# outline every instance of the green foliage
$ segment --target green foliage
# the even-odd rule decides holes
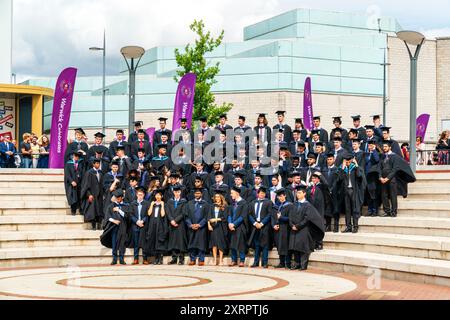
[[[195,41],[195,45],[188,44],[185,48],[185,52],[181,54],[177,48],[175,51],[175,55],[178,66],[181,68],[174,79],[178,83],[184,75],[191,72],[197,74],[197,80],[194,104],[194,111],[193,120],[197,122],[201,116],[208,116],[208,124],[212,126],[220,122],[219,116],[231,110],[233,106],[231,103],[224,103],[220,106],[216,104],[215,97],[211,92],[212,86],[217,83],[216,76],[220,71],[220,63],[218,62],[211,64],[206,61],[205,56],[207,53],[211,52],[221,45],[224,37],[224,31],[222,31],[218,38],[214,39],[209,31],[205,33],[205,26],[203,21],[194,20],[190,27],[191,30],[196,33],[197,37]]]

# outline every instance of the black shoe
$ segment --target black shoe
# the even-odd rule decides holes
[[[351,226],[347,226],[345,230],[341,232],[344,233],[352,233],[352,231],[353,231]]]
[[[267,269],[268,269],[268,265],[263,265],[262,268]]]
[[[159,257],[159,261],[158,265],[163,265],[163,261],[164,257],[162,255]]]
[[[177,264],[178,260],[175,256],[173,259],[172,257],[172,259],[169,263],[169,265],[173,265]]]
[[[180,258],[178,262],[178,265],[184,265],[184,261],[185,259],[184,258]]]
[[[391,217],[391,214],[389,212],[385,212],[382,216],[381,214],[381,217]]]
[[[249,268],[259,268],[259,264],[254,264]]]
[[[323,249],[323,244],[321,244],[317,245],[318,246],[314,249],[318,251],[324,250]]]
[[[118,261],[117,263],[117,259],[113,259],[111,263],[111,265],[117,265]]]
[[[332,230],[331,229],[331,225],[327,224],[329,225],[326,225],[325,233],[326,232],[331,232]]]
[[[372,216],[373,217],[379,217],[379,213],[378,212],[374,212]]]
[[[126,265],[126,261],[125,263],[124,259],[120,259],[120,263],[119,261],[120,265]]]
[[[339,233],[339,224],[335,224],[334,227],[333,233],[334,232],[335,233]]]
[[[291,266],[290,270],[297,270],[301,269],[301,266],[296,264],[295,264]]]
[[[97,229],[98,231],[102,230],[102,228],[101,223],[97,223]]]
[[[71,214],[72,216],[76,216],[76,212],[71,212]]]
[[[280,264],[276,266],[273,268],[280,269],[287,267],[283,264]]]
[[[391,217],[395,217],[393,218],[397,217],[397,212],[395,211],[391,213]]]
[[[359,228],[360,227],[355,226],[357,227],[353,227],[352,233],[356,234],[357,232],[358,234]]]
[[[91,224],[92,226],[92,230],[95,231],[98,229],[96,228],[97,226],[95,222]]]

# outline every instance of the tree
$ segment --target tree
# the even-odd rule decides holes
[[[208,125],[212,126],[219,123],[219,118],[221,114],[226,113],[232,109],[233,104],[229,103],[224,103],[220,106],[216,105],[215,98],[211,91],[212,86],[217,83],[216,76],[220,71],[219,62],[213,64],[206,62],[205,55],[211,52],[221,45],[224,37],[223,29],[218,38],[214,39],[209,31],[205,33],[205,26],[203,20],[195,21],[190,25],[190,29],[198,36],[195,41],[195,45],[188,44],[185,48],[185,52],[181,54],[177,48],[175,51],[176,62],[181,69],[177,71],[177,75],[173,78],[178,83],[184,75],[191,72],[195,73],[197,77],[196,89],[194,101],[194,109],[193,120],[197,121],[203,116],[208,116]]]

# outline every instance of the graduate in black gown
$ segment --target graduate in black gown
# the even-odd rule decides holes
[[[366,158],[365,165],[365,171],[367,183],[366,198],[366,202],[368,206],[368,217],[374,217],[379,215],[380,198],[381,190],[379,179],[379,175],[378,170],[380,159],[380,155],[377,149],[377,144],[376,139],[372,139],[366,142],[367,146]]]
[[[103,143],[103,141],[105,137],[105,135],[99,132],[94,135],[95,139],[95,143],[89,149],[87,155],[87,159],[91,159],[95,157],[97,153],[109,158],[109,150]]]
[[[139,130],[142,130],[143,128],[143,122],[141,121],[135,121],[134,123],[135,127],[135,131],[129,135],[128,142],[131,144],[139,140],[138,135]],[[146,141],[150,141],[150,139],[147,133],[144,130],[144,138]]]
[[[415,176],[410,167],[404,159],[396,154],[392,149],[394,143],[391,139],[390,141],[383,141],[383,151],[384,153],[379,163],[379,180],[381,184],[381,192],[384,214],[385,217],[391,216],[396,218],[398,209],[397,196],[402,195],[405,199],[408,194],[407,184],[417,181],[416,180]]]
[[[343,195],[345,212],[346,227],[343,233],[358,233],[359,227],[359,219],[361,216],[361,212],[364,201],[364,197],[367,184],[364,169],[358,166],[356,159],[351,154],[347,154],[341,167],[338,174],[339,175],[338,182],[341,188],[341,191]]]
[[[134,257],[133,265],[139,265],[139,250],[145,248],[145,226],[148,221],[148,211],[150,206],[150,202],[144,200],[145,194],[145,189],[141,187],[136,188],[137,195],[137,199],[130,204],[130,217],[132,236],[133,241]],[[149,265],[148,258],[143,251],[143,265]]]
[[[168,219],[166,213],[166,205],[163,200],[163,190],[156,190],[154,196],[154,201],[150,205],[148,212],[148,221],[145,230],[146,237],[145,238],[145,254],[148,257],[155,256],[154,265],[163,265],[163,255],[167,252],[169,228],[168,227]]]
[[[67,201],[71,209],[72,215],[76,215],[77,208],[81,211],[81,197],[80,195],[82,183],[82,178],[84,174],[84,163],[81,158],[84,155],[80,152],[76,151],[72,153],[72,160],[69,160],[65,165],[64,172],[64,176],[65,190]]]
[[[290,233],[289,220],[289,216],[292,210],[295,210],[294,206],[291,202],[287,202],[286,189],[282,188],[276,192],[278,199],[280,203],[279,207],[274,212],[272,216],[272,226],[274,230],[274,234],[275,244],[277,248],[280,262],[276,268],[291,268],[291,258],[289,252],[289,239]]]
[[[326,232],[330,232],[332,229],[332,218],[334,221],[334,225],[333,230],[334,234],[339,232],[339,223],[340,215],[342,204],[342,197],[337,183],[338,179],[338,172],[339,168],[335,164],[335,160],[334,153],[329,153],[327,156],[327,163],[326,167],[322,168],[322,176],[326,179],[328,187],[331,197],[331,202],[328,203],[325,209]]]
[[[331,196],[328,184],[326,179],[322,176],[321,172],[315,172],[312,176],[312,181],[311,185],[308,189],[308,195],[307,200],[313,205],[320,215],[323,224],[325,227],[325,218],[326,208],[330,205],[331,201]],[[319,241],[316,244],[316,250],[323,250],[323,243]]]
[[[289,249],[291,253],[293,253],[295,262],[291,267],[292,270],[307,270],[309,261],[310,254],[314,251],[317,244],[323,242],[324,236],[324,226],[322,218],[317,210],[306,199],[307,190],[305,186],[302,185],[297,187],[297,198],[294,204],[295,209],[290,211],[289,218],[290,231],[289,244]]]
[[[103,246],[112,249],[112,255],[113,259],[111,265],[116,265],[118,261],[118,257],[121,265],[127,265],[124,259],[126,248],[131,244],[130,211],[131,209],[129,204],[123,202],[123,190],[117,190],[113,192],[113,200],[107,209],[104,221],[104,231],[100,239]]]
[[[85,174],[82,181],[80,197],[81,197],[81,210],[84,216],[84,223],[91,223],[93,230],[100,230],[101,228],[100,224],[103,219],[104,215],[103,208],[103,189],[102,185],[103,181],[103,174],[100,167],[101,162],[100,159],[93,159],[93,167],[89,170]]]
[[[169,233],[168,252],[172,254],[172,260],[168,263],[171,265],[177,264],[184,265],[185,255],[188,252],[187,234],[185,222],[185,208],[187,201],[183,195],[183,189],[181,185],[178,184],[172,187],[172,195],[168,199],[166,207],[167,209],[167,214],[169,225]]]
[[[209,249],[212,250],[213,258],[216,265],[223,265],[223,257],[227,252],[229,248],[228,239],[228,227],[227,223],[228,211],[228,205],[225,199],[226,191],[222,189],[218,189],[213,197],[213,203],[210,207],[208,214],[209,245]]]
[[[122,184],[124,179],[123,175],[119,171],[119,162],[112,162],[111,167],[111,171],[106,174],[103,178],[103,186],[104,202],[103,207],[105,211],[111,203],[112,193],[117,190],[122,190]]]
[[[248,249],[247,244],[248,222],[248,204],[241,196],[242,190],[238,187],[234,186],[231,190],[232,203],[229,207],[228,224],[228,230],[230,237],[231,262],[230,267],[234,267],[238,265],[238,258],[239,260],[239,267],[244,267],[245,265],[246,253]]]
[[[199,259],[198,266],[205,266],[205,255],[208,248],[208,232],[207,223],[209,208],[209,204],[202,197],[203,193],[203,189],[197,188],[194,191],[194,199],[188,202],[185,208],[185,223],[188,230],[188,248],[190,255],[190,261],[189,265],[192,266],[196,265],[196,260]]]
[[[89,147],[87,143],[83,140],[85,133],[83,129],[82,128],[78,128],[76,129],[75,130],[75,139],[72,143],[68,144],[65,154],[64,158],[65,162],[69,161],[70,160],[70,156],[74,154],[74,153],[78,153],[81,155],[79,155],[82,160],[86,160],[83,162],[85,163],[88,158],[87,157],[89,151]]]
[[[249,204],[249,219],[251,231],[251,234],[248,242],[249,246],[255,249],[255,256],[252,268],[256,268],[260,266],[260,259],[262,254],[262,268],[268,268],[268,259],[269,251],[273,248],[272,244],[273,240],[271,222],[273,211],[273,205],[271,201],[267,199],[267,189],[264,187],[260,187],[258,191],[258,197]]]
[[[390,141],[391,147],[392,152],[398,155],[403,158],[403,154],[401,150],[400,145],[397,141],[391,138],[390,133],[391,127],[383,127],[381,128],[382,134],[382,140],[380,144],[381,147],[384,141]]]

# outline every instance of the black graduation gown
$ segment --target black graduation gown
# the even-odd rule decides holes
[[[371,154],[371,153],[366,154],[366,162],[365,169],[367,184],[367,188],[368,194],[371,199],[376,199],[380,193],[379,170],[378,172],[379,167],[380,157],[379,152],[375,151]]]
[[[145,228],[145,244],[144,251],[147,256],[152,256],[158,254],[164,253],[167,251],[168,239],[168,235],[169,231],[168,229],[167,212],[163,218],[162,214],[162,210],[166,204],[158,204],[154,203],[153,208],[151,204],[148,213],[148,222]],[[159,208],[159,212],[158,217],[155,217],[156,209]]]
[[[185,222],[185,210],[184,208],[187,203],[186,199],[182,198],[178,203],[176,210],[174,198],[169,200],[166,205],[167,215],[169,226],[169,230],[168,251],[170,252],[176,250],[182,253],[187,252],[187,234]],[[174,220],[178,225],[178,227],[173,227],[170,223]]]
[[[339,191],[338,184],[337,185],[338,177],[338,167],[334,166],[331,168],[326,167],[322,169],[322,176],[326,179],[329,190],[331,194],[331,201],[327,205],[325,209],[325,216],[332,217],[339,214],[341,206],[342,201],[342,197]]]
[[[131,230],[130,215],[130,208],[129,204],[124,203],[120,206],[122,211],[126,214],[123,218],[119,213],[113,211],[113,208],[117,207],[117,204],[111,203],[107,209],[106,212],[103,224],[104,226],[104,231],[100,238],[101,244],[108,248],[112,248],[112,231],[114,228],[118,228],[117,240],[119,252],[130,246],[132,238]],[[121,221],[121,222],[118,226],[109,221],[110,218]]]
[[[74,152],[81,151],[81,150],[85,152],[86,154],[86,156],[82,158],[85,158],[87,161],[88,157],[89,147],[87,143],[83,142],[78,143],[75,141],[71,143],[67,146],[67,147],[64,158],[65,162],[68,162],[70,159],[71,154]]]
[[[209,232],[209,249],[216,247],[221,251],[226,253],[229,247],[228,240],[228,224],[227,220],[228,212],[228,207],[224,210],[219,210],[218,217],[222,221],[214,223],[210,223],[213,229],[214,230]],[[215,206],[211,204],[208,214],[208,221],[215,218]]]
[[[136,189],[128,185],[128,187],[126,187],[125,192],[124,202],[131,203],[133,203],[137,198],[137,193]]]
[[[96,169],[90,169],[84,176],[82,183],[80,196],[81,198],[81,209],[84,216],[84,221],[86,222],[101,221],[104,215],[103,210],[103,190],[102,186],[103,180],[103,174],[99,169],[99,175],[100,179],[97,178]],[[94,198],[92,204],[88,201],[91,194]]]
[[[289,251],[289,238],[290,234],[289,217],[291,211],[296,209],[292,203],[286,201],[284,204],[280,205],[279,209],[274,211],[272,215],[272,227],[279,225],[280,227],[279,231],[274,231],[274,235],[275,245],[277,248],[279,255],[288,255]],[[282,214],[279,220],[277,216],[278,212]]]
[[[305,254],[309,254],[314,251],[316,242],[323,241],[325,234],[325,230],[322,218],[319,213],[314,207],[314,206],[307,201],[298,206],[298,203],[294,204],[295,209],[290,211],[289,220],[290,229],[289,246],[289,250]],[[297,231],[291,230],[295,225]]]
[[[153,138],[153,144],[156,146],[161,143],[161,137],[163,133],[166,133],[168,136],[168,141],[172,141],[172,131],[168,129],[163,130],[159,129],[160,130],[155,131]]]
[[[111,142],[109,148],[109,155],[112,160],[116,155],[117,149],[119,145],[119,143],[116,139],[115,141]],[[130,145],[128,142],[124,141],[122,141],[121,144],[125,149],[125,154],[128,155],[130,154]]]
[[[202,200],[200,202],[199,216],[195,216],[195,200],[191,200],[184,206],[185,214],[185,221],[188,233],[188,250],[197,249],[204,252],[208,251],[208,232],[207,223],[208,213],[210,209],[209,205],[206,201]],[[190,227],[194,224],[200,224],[201,228],[195,231]]]
[[[248,205],[246,201],[242,199],[241,201],[237,203],[237,207],[235,210],[232,204],[229,207],[228,223],[232,223],[235,224],[235,231],[228,230],[230,237],[230,248],[238,251],[239,252],[247,252],[248,247],[247,246],[248,222]]]
[[[285,143],[291,144],[290,143],[292,139],[292,128],[288,125],[280,126],[282,125],[278,124],[273,127],[274,132],[278,132],[280,129],[283,130],[284,140]]]
[[[402,157],[398,155],[394,153],[389,156],[389,166],[393,169],[388,172],[383,172],[382,168],[382,164],[383,160],[380,160],[378,168],[379,177],[387,177],[391,180],[394,176],[397,181],[397,194],[405,198],[408,196],[408,184],[416,182],[416,178],[409,165]],[[384,159],[384,156],[381,158]]]
[[[132,144],[137,141],[138,141],[138,134],[136,131],[134,132],[129,135],[128,141],[131,145]],[[145,132],[144,134],[144,138],[146,141],[150,141],[149,135]]]
[[[255,206],[257,202],[257,200],[252,201],[249,205],[249,228],[251,229],[251,233],[248,242],[248,246],[255,249],[255,239],[259,239],[260,245],[262,247],[269,247],[269,250],[272,250],[273,246],[273,235],[271,222],[273,213],[273,205],[271,201],[267,199],[264,199],[261,207],[260,220],[264,225],[262,229],[259,230],[252,224],[257,221],[257,215],[255,210]]]
[[[111,193],[110,188],[114,181],[114,177],[110,172],[103,176],[103,188],[104,202],[103,206],[104,210],[108,210],[107,209],[111,203],[112,196],[112,192]],[[114,191],[119,189],[122,185],[124,178],[121,174],[117,174],[116,178],[121,181],[116,186],[115,190],[112,190]]]
[[[104,157],[108,157],[109,160],[109,150],[106,146],[102,145],[92,145],[94,146],[90,147],[87,153],[87,158],[90,159],[94,158],[95,157],[97,152],[99,153],[101,152],[103,156]]]
[[[136,231],[139,231],[139,240],[138,238],[139,248],[145,249],[146,245],[146,240],[145,227],[148,222],[148,211],[150,206],[150,202],[144,200],[142,203],[141,215],[141,219],[144,223],[143,229],[136,225],[136,222],[139,221],[138,202],[136,201],[130,204],[130,220],[132,233],[132,237],[134,237]],[[130,242],[130,247],[134,248],[134,242]]]
[[[80,201],[80,193],[82,185],[82,179],[84,172],[84,166],[82,161],[79,161],[77,171],[75,168],[74,162],[71,160],[66,163],[64,170],[64,175],[65,191],[67,200],[69,205],[72,206]],[[74,187],[72,186],[72,182],[76,182],[78,186]]]
[[[351,202],[353,207],[353,212],[360,214],[361,213],[361,209],[364,203],[365,191],[367,186],[367,182],[365,174],[363,169],[359,166],[352,170],[351,175],[346,174],[342,168],[339,169],[338,177],[340,187],[342,190],[343,197],[345,194],[345,190],[349,184],[349,176],[351,180],[351,184],[353,188],[353,198]]]
[[[312,187],[308,188],[307,197],[309,202],[314,206],[319,213],[322,218],[324,218],[326,213],[326,209],[329,205],[331,202],[331,198],[329,190],[327,185],[323,183],[319,183],[321,184],[316,185],[314,196],[312,194]]]
[[[330,143],[333,142],[335,135],[335,134],[337,130],[336,128],[335,128],[331,130],[330,135],[329,141]],[[347,130],[342,128],[342,138],[345,139],[347,138],[348,131]]]
[[[141,149],[140,146],[140,141],[138,140],[131,144],[131,149],[130,153],[131,157],[135,156],[137,157],[139,149]],[[143,141],[143,148],[141,148],[145,150],[145,155],[151,157],[152,157],[153,153],[152,147],[149,141]]]

